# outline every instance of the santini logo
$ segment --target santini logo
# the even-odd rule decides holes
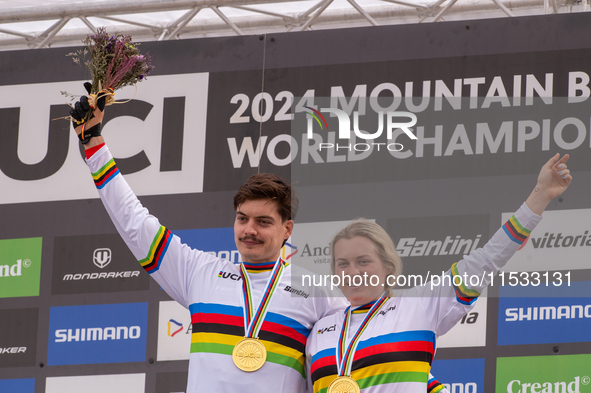
[[[31,266],[31,261],[28,259],[23,260],[18,259],[15,264],[11,266],[9,265],[0,265],[0,277],[11,277],[22,276],[22,267],[27,268]]]
[[[505,310],[506,317],[505,321],[510,322],[516,321],[533,320],[544,320],[586,318],[591,318],[591,304],[585,306],[581,305],[562,306],[556,307],[552,306],[542,307],[513,308],[509,308]]]
[[[576,376],[573,381],[567,382],[557,382],[553,383],[549,382],[541,382],[525,383],[518,380],[511,380],[507,386],[507,393],[542,393],[540,392],[549,393],[580,393],[580,384],[588,385],[591,379],[587,376],[580,377]]]
[[[445,240],[423,240],[417,241],[416,237],[408,238],[401,238],[398,243],[397,250],[401,257],[426,256],[461,255],[468,254],[477,248],[482,235],[478,234],[475,239],[465,239],[458,235],[454,239],[450,236],[446,236]]]
[[[55,341],[59,343],[64,342],[93,341],[116,340],[138,339],[141,335],[141,330],[140,326],[133,326],[129,327],[125,326],[117,326],[119,327],[93,328],[59,329],[55,333],[56,338]]]

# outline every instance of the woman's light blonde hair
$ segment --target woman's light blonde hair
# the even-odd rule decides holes
[[[367,238],[373,242],[377,253],[385,267],[392,273],[388,274],[395,277],[402,274],[402,262],[400,257],[397,252],[392,240],[386,231],[379,225],[374,222],[361,218],[353,221],[335,235],[331,243],[331,272],[335,275],[335,257],[334,248],[336,243],[342,239],[351,239],[355,237],[360,236]],[[388,281],[386,276],[385,281],[385,289],[388,293],[393,288],[393,285],[388,285]],[[395,283],[397,280],[391,280]]]

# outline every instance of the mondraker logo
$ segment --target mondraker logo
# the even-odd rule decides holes
[[[110,249],[108,248],[99,248],[94,251],[93,256],[93,261],[96,266],[102,269],[103,268],[108,265],[111,261],[111,257],[112,253]]]
[[[446,236],[444,240],[419,240],[415,237],[409,238],[401,238],[397,244],[397,250],[401,257],[428,256],[457,255],[463,255],[468,254],[477,248],[481,239],[482,235],[478,234],[474,239],[464,238],[458,234],[454,239],[450,236]]]
[[[15,354],[22,353],[26,353],[27,347],[10,347],[4,348],[0,347],[0,355],[9,354]]]
[[[218,278],[226,279],[230,279],[235,281],[239,281],[243,278],[238,274],[230,273],[228,272],[220,271],[218,275]]]

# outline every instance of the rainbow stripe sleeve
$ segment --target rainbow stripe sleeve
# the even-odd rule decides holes
[[[457,263],[454,263],[450,270],[452,281],[456,295],[457,300],[462,304],[469,305],[475,302],[480,295],[477,291],[466,287],[464,280],[461,275],[457,267]]]
[[[92,174],[95,185],[97,189],[101,189],[113,179],[116,175],[120,173],[115,163],[114,159],[111,159],[102,167],[96,172]]]
[[[158,231],[152,242],[147,257],[139,261],[140,265],[150,274],[151,274],[159,270],[162,261],[173,237],[172,233],[168,229],[161,225]]]
[[[444,389],[444,385],[443,385],[438,381],[434,378],[430,378],[428,382],[427,391],[427,393],[436,393],[441,391]]]
[[[514,214],[503,226],[502,228],[512,241],[520,245],[524,243],[530,235],[531,231],[521,225],[521,224],[518,220]]]

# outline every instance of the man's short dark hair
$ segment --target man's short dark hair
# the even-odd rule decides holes
[[[234,197],[234,209],[237,210],[240,205],[248,200],[269,199],[276,202],[278,206],[278,210],[283,222],[294,219],[298,209],[298,200],[290,185],[289,185],[276,175],[268,173],[264,173],[251,176],[246,183],[240,187]]]

